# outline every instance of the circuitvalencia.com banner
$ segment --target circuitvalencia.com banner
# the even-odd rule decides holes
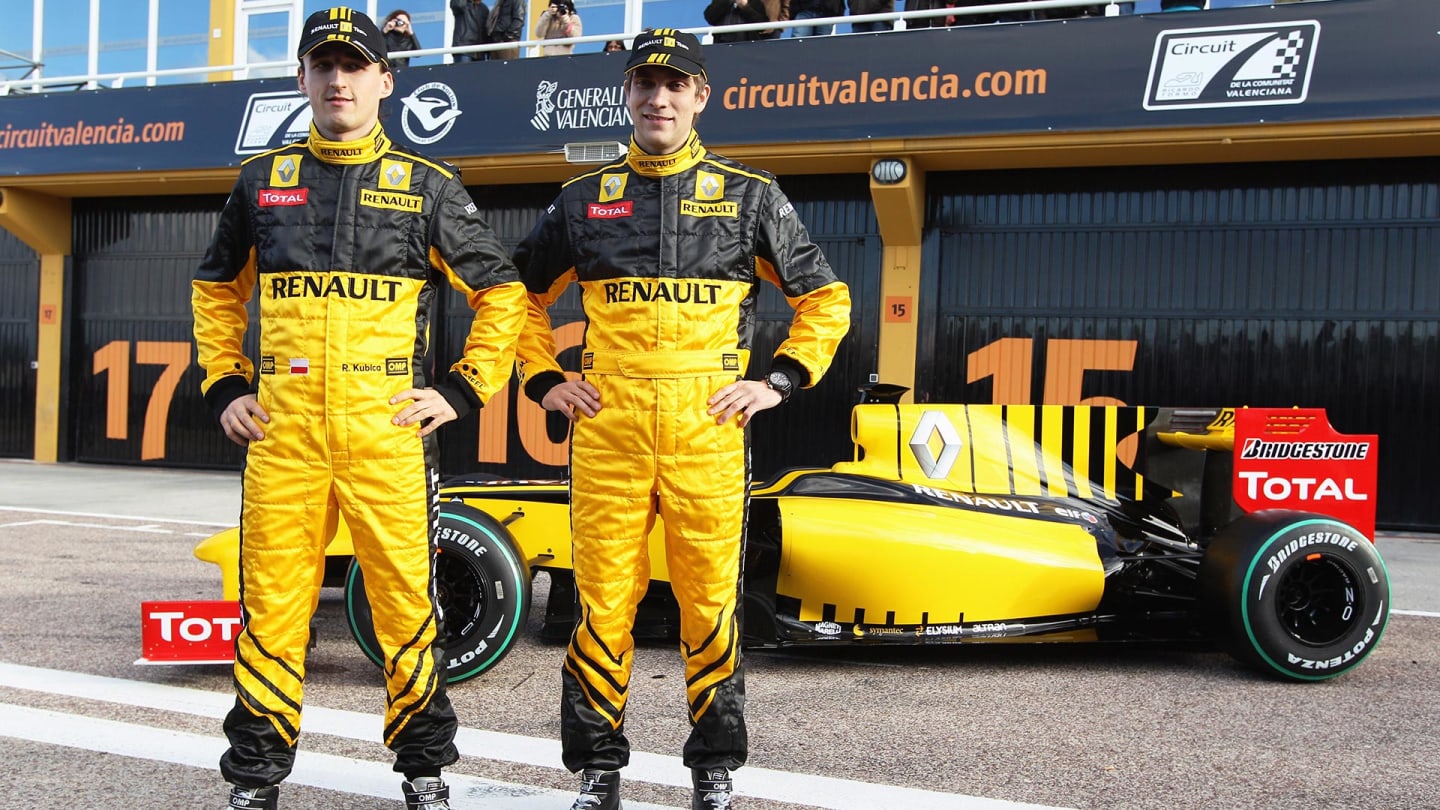
[[[837,141],[1229,126],[1264,123],[1394,119],[1440,115],[1434,77],[1440,76],[1440,3],[1433,0],[1333,0],[1225,10],[962,27],[713,45],[706,49],[713,95],[700,127],[707,143],[717,146],[760,143],[822,144]],[[311,114],[292,77],[220,83],[0,97],[0,177],[224,167],[308,136]],[[623,95],[623,56],[594,54],[407,68],[396,73],[396,93],[382,106],[382,120],[390,137],[441,158],[558,152],[569,142],[627,141],[632,124]]]
[[[16,128],[13,123],[7,123],[0,133],[0,149],[28,149],[79,146],[96,146],[138,143],[178,143],[184,141],[185,121],[167,121],[141,124],[129,123],[121,117],[111,122],[103,123],[81,120],[63,126],[45,122],[34,128]]]

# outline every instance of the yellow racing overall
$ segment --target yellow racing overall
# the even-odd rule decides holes
[[[456,288],[477,311],[461,361],[433,385],[461,415],[471,412],[509,380],[515,337],[525,319],[524,291],[504,250],[478,213],[454,169],[392,145],[379,126],[362,141],[327,142],[312,130],[311,139],[246,161],[192,286],[196,339],[206,400],[216,414],[258,384],[257,400],[270,416],[264,439],[250,442],[246,452],[241,530],[241,599],[246,628],[236,643],[236,704],[224,723],[231,746],[220,763],[226,781],[249,788],[277,784],[291,771],[299,731],[310,619],[318,603],[327,542],[342,516],[350,529],[382,650],[388,697],[382,740],[395,751],[397,772],[433,772],[455,760],[455,715],[445,694],[432,568],[438,457],[436,439],[392,424],[394,393],[428,384],[424,366],[431,307],[442,283]],[[248,322],[247,302],[258,292],[259,371],[241,346]]]
[[[575,424],[571,442],[571,504],[574,568],[581,613],[563,665],[562,738],[564,762],[569,769],[618,769],[629,762],[623,723],[633,656],[632,632],[636,609],[649,584],[648,536],[658,514],[664,522],[666,561],[680,610],[680,631],[692,731],[683,753],[688,767],[740,767],[747,757],[738,604],[749,476],[747,434],[733,419],[721,425],[707,412],[709,396],[745,375],[760,280],[779,286],[796,312],[789,335],[771,362],[808,388],[821,378],[849,324],[849,297],[771,176],[707,152],[694,133],[683,149],[673,155],[649,156],[632,145],[628,158],[572,179],[514,254],[530,295],[529,321],[517,351],[526,394],[537,401],[563,379],[546,310],[572,281],[579,282],[588,325],[580,370],[600,392],[600,412]]]

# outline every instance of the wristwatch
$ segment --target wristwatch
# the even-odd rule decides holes
[[[794,389],[794,383],[790,375],[783,371],[777,369],[771,371],[764,380],[766,386],[780,394],[782,403],[789,399]]]

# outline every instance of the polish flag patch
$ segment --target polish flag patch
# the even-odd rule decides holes
[[[308,359],[304,358],[291,358],[289,362],[291,374],[309,374],[309,366]]]

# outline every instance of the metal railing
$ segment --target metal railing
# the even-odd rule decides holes
[[[1093,7],[1104,3],[1106,16],[1118,16],[1123,0],[1015,0],[984,5],[830,17],[721,26],[695,26],[680,29],[696,34],[708,45],[717,33],[740,33],[776,29],[787,30],[798,27],[835,26],[833,36],[850,35],[841,28],[853,23],[889,22],[894,31],[904,30],[907,20],[973,16],[1059,9]],[[257,72],[281,71],[286,76],[297,67],[294,59],[273,61],[136,71],[123,71],[67,76],[36,78],[25,77],[0,81],[0,96],[27,93],[40,93],[56,89],[91,89],[120,88],[135,80],[151,83],[156,79],[183,76],[201,76],[196,81],[209,81],[206,77],[215,74],[232,74],[233,79],[247,79]],[[520,48],[524,58],[537,58],[541,46],[603,42],[616,39],[631,41],[638,31],[615,32],[560,39],[528,40],[459,47],[444,47],[394,52],[393,57],[448,56],[494,52]],[[1063,23],[1065,18],[1036,22]]]

